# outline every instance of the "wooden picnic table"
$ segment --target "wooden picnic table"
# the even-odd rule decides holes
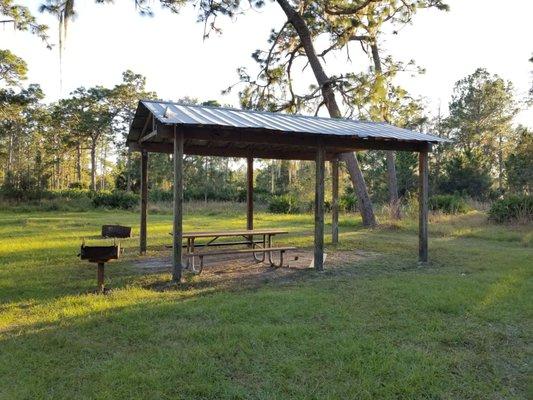
[[[195,265],[195,255],[198,254],[195,250],[199,247],[219,246],[246,245],[252,249],[267,249],[272,248],[273,237],[280,234],[287,234],[288,230],[278,229],[253,229],[251,230],[245,229],[243,230],[213,231],[183,232],[182,238],[187,241],[185,255],[187,258],[186,267],[194,269]],[[252,252],[254,259],[259,262],[265,261],[265,254],[268,253],[268,260],[273,266],[272,253],[267,251],[257,251],[262,254],[259,258],[256,253]],[[218,239],[223,238],[233,238],[242,238],[241,241],[220,242]],[[210,239],[204,243],[197,243],[196,239]],[[255,239],[258,235],[261,239]]]
[[[242,230],[215,231],[213,231],[184,232],[182,235],[183,238],[198,238],[221,237],[238,237],[243,236],[248,237],[251,235],[266,235],[287,234],[288,232],[287,230],[275,229],[257,229],[249,230],[246,229]]]

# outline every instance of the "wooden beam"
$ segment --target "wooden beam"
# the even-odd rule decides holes
[[[240,143],[285,145],[295,147],[306,147],[316,148],[317,140],[322,140],[326,148],[331,147],[345,148],[346,152],[371,149],[380,150],[420,151],[424,150],[431,151],[431,144],[427,142],[408,141],[393,139],[362,138],[355,136],[306,134],[293,132],[287,133],[282,131],[259,128],[240,128],[221,126],[200,126],[188,125],[183,127],[185,139],[208,140],[215,142],[220,141]],[[159,125],[158,130],[163,138],[172,138],[172,125]]]
[[[148,152],[142,150],[141,157],[141,184],[140,225],[140,254],[145,254],[147,249],[147,208],[148,186]]]
[[[314,268],[318,271],[323,271],[324,239],[324,186],[325,164],[325,150],[323,144],[319,143],[317,147],[315,165],[316,163],[316,175],[315,198],[315,227],[314,250]]]
[[[154,125],[153,123],[154,119],[153,118],[153,114],[151,113],[149,113],[148,117],[147,117],[142,129],[139,137],[142,137],[148,126],[151,121],[153,126]]]
[[[332,186],[332,242],[334,245],[338,244],[339,226],[338,227],[339,207],[338,197],[339,191],[339,163],[338,159],[331,160]]]
[[[253,171],[253,157],[247,157],[247,230],[253,230],[254,204],[254,200]]]
[[[429,190],[428,167],[428,152],[420,152],[419,155],[419,263],[428,263],[428,196]]]
[[[157,130],[154,130],[149,133],[143,136],[139,139],[139,143],[142,143],[148,141],[152,139],[158,134]]]
[[[286,138],[278,140],[264,137],[262,142],[254,142],[247,140],[242,141],[238,138],[227,136],[215,138],[203,135],[194,136],[188,130],[184,151],[188,155],[238,157],[246,157],[252,154],[255,158],[305,160],[314,160],[316,147],[309,142],[310,138],[306,138],[300,144],[298,139],[289,140],[291,135]],[[383,143],[367,140],[363,144],[354,139],[346,138],[327,138],[325,142],[327,160],[331,160],[335,154],[370,149],[393,149],[401,151],[409,151],[418,152],[430,149],[431,146],[426,143],[419,143],[399,142],[395,145],[390,141]],[[150,152],[166,153],[173,154],[173,145],[171,140],[158,134],[157,137],[167,141],[165,142],[157,142],[147,141],[140,143],[130,140],[127,144],[131,151],[146,150]],[[205,142],[199,144],[199,140]]]
[[[181,281],[182,273],[182,237],[183,231],[182,226],[183,194],[183,151],[184,139],[182,130],[174,127],[175,132],[174,139],[174,150],[173,154],[174,170],[174,185],[173,189],[174,193],[173,216],[173,262],[172,281],[178,283]]]
[[[272,159],[305,160],[314,160],[316,150],[312,148],[304,150],[300,148],[290,149],[277,149],[267,145],[260,148],[249,147],[245,148],[239,147],[225,147],[217,146],[214,142],[211,146],[201,145],[185,144],[184,149],[184,154],[189,155],[208,156],[237,157],[246,158],[251,155],[255,158]],[[133,151],[140,151],[145,150],[151,152],[173,154],[173,143],[155,143],[145,142],[141,144],[134,142],[129,142],[128,147]],[[326,153],[326,159],[331,160],[339,151]]]

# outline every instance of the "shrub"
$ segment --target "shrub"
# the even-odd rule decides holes
[[[72,182],[68,184],[68,188],[71,189],[86,189],[87,187],[87,185],[85,185],[81,182],[79,182],[75,181],[77,182]]]
[[[347,193],[343,195],[342,195],[339,200],[339,206],[340,210],[347,212],[353,212],[357,211],[357,200],[356,196],[352,193]]]
[[[299,211],[299,207],[298,207],[296,198],[294,196],[286,195],[279,196],[273,196],[268,205],[268,210],[273,213],[287,214],[291,213],[295,213]]]
[[[42,198],[53,199],[57,198],[66,199],[76,199],[91,198],[94,193],[87,189],[78,189],[72,188],[74,189],[68,189],[45,192],[47,193]]]
[[[27,190],[3,187],[0,191],[0,196],[6,199],[21,201],[32,201],[43,200],[66,199],[68,200],[75,199],[91,198],[92,192],[86,189],[74,189],[52,190]]]
[[[533,196],[529,195],[524,195],[520,196],[511,196],[495,201],[491,206],[489,213],[489,218],[497,223],[512,222],[528,222],[533,220]]]
[[[92,201],[95,207],[113,208],[126,209],[130,209],[136,206],[139,202],[139,196],[135,194],[127,192],[121,191],[115,191],[111,192],[107,191],[102,191],[94,194]]]
[[[461,197],[457,195],[433,195],[429,200],[428,206],[431,211],[440,211],[447,214],[452,214],[465,213],[468,209],[466,201]]]
[[[149,201],[154,202],[172,202],[173,200],[173,192],[172,190],[168,190],[154,189],[155,190],[150,190],[148,191],[148,195]]]

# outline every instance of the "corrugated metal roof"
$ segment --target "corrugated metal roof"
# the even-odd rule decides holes
[[[261,128],[279,131],[342,136],[354,136],[360,138],[386,139],[435,143],[448,141],[436,136],[421,133],[397,127],[386,123],[317,117],[234,109],[219,107],[192,105],[160,101],[144,100],[140,102],[153,114],[156,119],[165,124],[204,125],[224,126],[240,128]]]

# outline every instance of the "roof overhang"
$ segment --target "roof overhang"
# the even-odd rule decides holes
[[[127,139],[127,144],[131,150],[166,153],[172,153],[174,138],[177,133],[184,134],[184,153],[190,155],[236,157],[249,157],[275,159],[314,160],[317,146],[324,146],[327,159],[331,160],[339,154],[359,150],[431,151],[432,144],[445,141],[437,137],[410,131],[381,123],[371,123],[348,120],[297,116],[198,106],[189,106],[175,103],[146,101],[140,101]]]

